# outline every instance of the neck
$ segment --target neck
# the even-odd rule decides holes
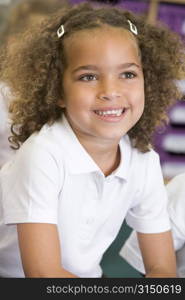
[[[85,140],[81,139],[78,135],[78,139],[83,146],[89,154],[99,167],[104,174],[106,176],[110,175],[119,165],[120,161],[120,156],[119,143],[114,142],[110,141],[104,141],[101,139],[97,140],[90,138]]]

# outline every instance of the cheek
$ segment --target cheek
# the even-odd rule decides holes
[[[145,103],[145,99],[144,90],[143,91],[139,90],[137,90],[135,95],[136,96],[132,98],[132,107],[135,112],[135,114],[139,117],[141,116],[144,110]]]
[[[132,99],[132,105],[135,106],[142,107],[144,106],[145,98],[144,89],[138,88],[133,88],[133,95],[131,99]]]
[[[82,109],[82,110],[86,108],[91,106],[92,104],[93,103],[91,94],[89,93],[84,89],[73,89],[65,95],[65,99],[64,102],[66,103],[66,107],[70,108],[71,109]]]
[[[140,105],[140,115],[141,117],[144,111],[144,107],[145,105],[144,100],[143,100]]]
[[[140,100],[138,104],[138,111],[142,114],[144,110],[145,103],[144,94],[143,94],[140,99]]]
[[[87,106],[87,102],[86,101],[85,102],[83,97],[80,97],[75,94],[71,93],[68,97],[64,97],[66,98],[61,102],[65,104],[64,105],[63,107],[70,113],[74,113],[77,114],[85,110],[86,110]]]

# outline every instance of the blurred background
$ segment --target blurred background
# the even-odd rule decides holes
[[[185,171],[185,78],[177,82],[183,92],[183,99],[176,99],[176,104],[168,110],[169,122],[165,127],[157,129],[153,137],[154,148],[159,153],[164,179],[166,183],[173,177]],[[0,51],[3,44],[7,43],[9,37],[13,38],[24,29],[28,25],[42,19],[42,16],[55,11],[61,6],[67,5],[67,3],[74,4],[82,2],[84,0],[72,0],[68,1],[60,0],[0,0]],[[154,0],[96,0],[98,1],[89,0],[89,2],[110,3],[111,5],[120,6],[139,14],[144,15],[149,23],[156,24],[161,21],[173,31],[180,35],[185,42],[185,0],[167,0],[164,1]],[[116,239],[105,254],[101,264],[105,274],[109,277],[140,277],[140,274],[125,262],[123,258],[118,254],[125,240],[132,230],[124,223]],[[1,109],[1,102],[0,105],[0,148],[2,151],[3,145],[3,138],[1,135],[2,122]],[[2,98],[0,97],[0,103]],[[1,160],[0,165],[1,168]]]

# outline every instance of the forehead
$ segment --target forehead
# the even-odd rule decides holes
[[[138,46],[137,41],[133,34],[125,29],[106,25],[101,27],[91,29],[87,29],[76,32],[71,35],[64,40],[65,56],[67,60],[67,64],[71,65],[79,60],[79,63],[84,60],[88,62],[91,60],[97,61],[101,61],[102,57],[112,61],[115,57],[115,61],[120,59],[129,60],[135,60],[140,61],[139,49]]]

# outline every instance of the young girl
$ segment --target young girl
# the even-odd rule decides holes
[[[171,226],[172,230],[174,246],[176,251],[177,269],[177,273],[179,278],[185,278],[185,208],[184,210],[185,203],[184,198],[185,200],[185,188],[184,184],[185,180],[185,173],[183,173],[174,177],[166,186],[168,197],[168,210],[170,217]],[[138,243],[137,238],[136,232],[133,231],[121,249],[120,254],[124,259],[136,269],[143,274],[146,273]]]
[[[15,148],[20,148],[13,159],[2,168],[0,176],[1,185],[0,248],[0,276],[8,277],[102,277],[100,263],[104,253],[116,237],[124,219],[137,231],[146,267],[148,277],[176,277],[175,257],[166,205],[167,197],[162,177],[158,156],[151,147],[151,136],[156,126],[166,118],[165,111],[170,104],[174,103],[179,95],[175,82],[185,64],[183,48],[180,39],[166,29],[147,25],[144,20],[124,10],[106,6],[99,9],[85,3],[64,11],[60,11],[34,32],[30,32],[23,44],[22,49],[7,57],[2,78],[12,89],[15,98],[11,106],[13,135],[10,140]]]

